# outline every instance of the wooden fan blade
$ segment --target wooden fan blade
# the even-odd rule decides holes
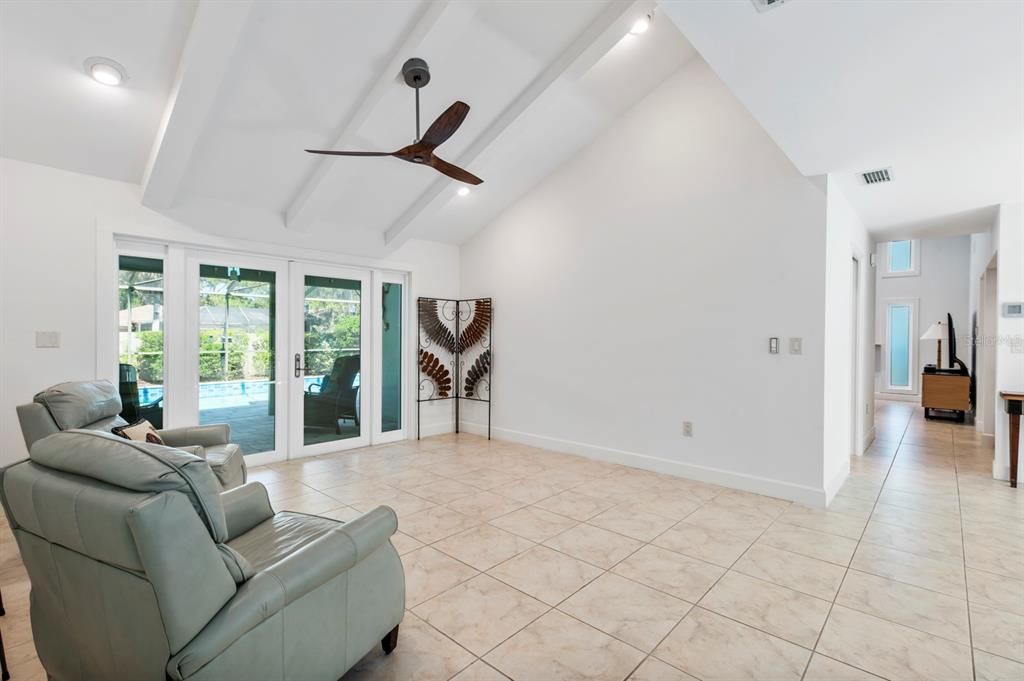
[[[433,122],[422,137],[420,143],[431,149],[435,148],[450,138],[455,131],[462,125],[470,109],[469,105],[460,101],[456,101]]]
[[[477,185],[483,183],[483,180],[465,170],[443,160],[436,156],[432,156],[428,164],[443,174],[468,184]]]
[[[377,156],[391,156],[395,154],[389,152],[378,152],[356,151],[345,151],[321,150],[305,149],[307,153],[324,155],[345,156],[368,156],[372,157]]]

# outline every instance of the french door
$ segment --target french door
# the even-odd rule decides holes
[[[231,428],[232,441],[240,445],[250,466],[287,458],[287,298],[288,262],[279,260],[212,252],[191,251],[186,256],[186,354],[190,389],[185,391],[190,401],[182,411],[195,415],[198,424],[227,423]]]
[[[370,272],[292,262],[291,266],[290,381],[290,454],[292,458],[369,445],[372,425],[372,388],[371,315],[374,303],[370,290]]]
[[[181,414],[196,414],[193,423],[229,423],[233,440],[242,447],[251,466],[403,439],[405,435],[406,397],[403,387],[407,373],[406,281],[404,274],[203,251],[187,251],[185,261],[186,388],[180,392]]]

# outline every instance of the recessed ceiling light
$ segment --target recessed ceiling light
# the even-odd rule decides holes
[[[648,14],[635,21],[630,30],[630,33],[634,35],[639,35],[647,32],[650,27],[652,19],[652,14]]]
[[[116,61],[103,57],[90,57],[84,61],[84,67],[87,74],[99,83],[110,86],[118,86],[127,79],[126,69]]]
[[[464,186],[460,187],[457,191],[458,196],[463,197],[469,195],[470,191],[469,187]]]

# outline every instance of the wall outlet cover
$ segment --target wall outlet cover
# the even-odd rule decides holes
[[[61,335],[59,331],[37,331],[35,335],[35,344],[36,348],[59,348],[61,341]]]
[[[693,423],[689,421],[683,421],[683,435],[686,437],[693,437]]]
[[[790,354],[795,354],[797,355],[802,354],[802,338],[797,337],[789,338],[789,348]]]

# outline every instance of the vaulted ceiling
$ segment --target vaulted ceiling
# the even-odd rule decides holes
[[[666,13],[805,176],[835,173],[846,196],[867,225],[879,235],[980,231],[991,225],[994,204],[1024,200],[1024,2],[998,0],[957,0],[938,2],[836,2],[791,0],[759,14],[752,2],[685,1],[661,3]],[[888,184],[865,185],[859,173],[892,166],[894,181]]]
[[[354,252],[384,253],[413,237],[459,242],[483,226],[697,53],[669,20],[656,21],[644,36],[627,36],[632,22],[655,7],[653,1],[581,0],[559,2],[404,0],[389,2],[233,2],[136,0],[132,2],[0,2],[1,155],[139,184],[143,204],[212,233],[249,225],[303,234],[343,234]],[[458,98],[473,107],[464,125],[437,153],[486,180],[466,197],[457,197],[458,183],[427,169],[389,158],[334,158],[306,155],[303,148],[394,150],[414,140],[414,93],[400,81],[400,64],[413,55],[428,60],[433,80],[420,93],[424,126]],[[84,75],[82,61],[97,54],[123,63],[130,77],[120,89],[101,86]]]

